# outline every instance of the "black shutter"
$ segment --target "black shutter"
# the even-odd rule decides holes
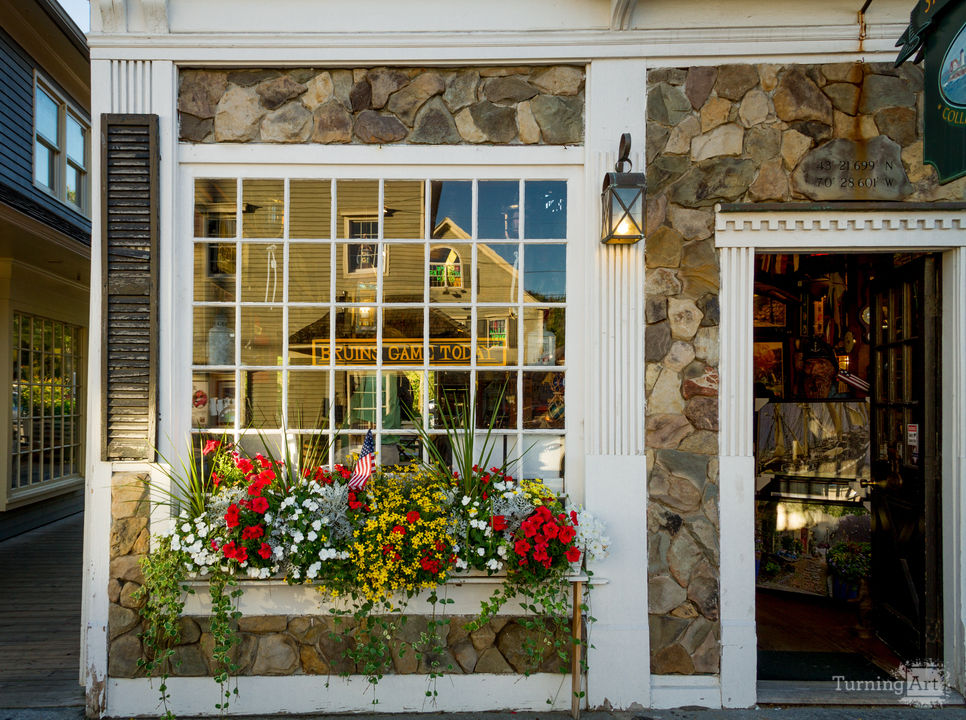
[[[106,114],[101,116],[102,169],[102,284],[103,299],[102,453],[105,460],[153,460],[156,441],[157,333],[157,252],[159,220],[158,197],[159,166],[158,157],[158,117],[154,115],[122,115]]]

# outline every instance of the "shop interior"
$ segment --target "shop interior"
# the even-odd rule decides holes
[[[872,538],[870,436],[870,325],[876,314],[869,308],[875,268],[882,267],[883,255],[839,254],[760,254],[756,256],[754,308],[755,453],[756,459],[756,606],[760,681],[827,681],[836,675],[869,680],[889,678],[901,661],[878,632],[867,580],[871,570]]]

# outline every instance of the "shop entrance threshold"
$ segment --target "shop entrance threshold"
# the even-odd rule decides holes
[[[878,689],[872,685],[851,687],[842,682],[828,681],[776,681],[757,681],[757,697],[759,705],[854,705],[877,706],[909,706],[909,702],[903,702],[904,693],[880,685]],[[963,695],[953,690],[948,690],[942,705],[966,706]]]

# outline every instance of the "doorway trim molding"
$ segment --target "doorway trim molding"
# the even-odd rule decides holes
[[[720,262],[719,466],[720,498],[721,698],[723,707],[750,707],[757,702],[757,642],[755,621],[753,392],[752,383],[754,252],[808,252],[933,251],[942,253],[942,397],[956,399],[942,404],[942,558],[944,662],[954,688],[961,691],[966,687],[964,659],[966,652],[966,527],[966,490],[966,339],[966,209],[898,207],[893,203],[886,208],[831,210],[827,208],[754,210],[716,205],[715,240]]]

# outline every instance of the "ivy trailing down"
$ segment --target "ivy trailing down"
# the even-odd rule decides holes
[[[470,628],[483,626],[511,599],[519,599],[528,615],[519,622],[532,631],[524,647],[536,671],[550,654],[566,659],[570,650],[560,636],[570,609],[566,577],[579,571],[585,554],[599,559],[607,553],[601,524],[586,512],[555,497],[540,480],[513,478],[504,467],[485,467],[464,461],[475,455],[472,445],[466,445],[454,472],[439,459],[423,465],[375,468],[362,481],[345,466],[300,465],[290,458],[277,460],[267,453],[249,456],[225,441],[210,440],[197,459],[191,455],[176,478],[170,500],[176,502],[178,492],[188,497],[177,509],[171,532],[156,538],[143,565],[147,602],[143,605],[145,658],[140,665],[149,676],[161,676],[161,703],[169,718],[167,681],[188,579],[208,578],[211,596],[214,676],[221,688],[218,708],[224,712],[236,691],[230,680],[238,671],[232,650],[236,643],[238,578],[284,577],[291,584],[312,583],[328,596],[339,599],[333,639],[353,638],[342,643],[345,659],[375,686],[391,666],[393,654],[411,652],[430,681],[427,696],[436,697],[435,680],[449,668],[445,644],[447,629],[445,583],[454,572],[469,571],[506,577]],[[407,605],[426,590],[433,609],[425,631],[405,634]]]

